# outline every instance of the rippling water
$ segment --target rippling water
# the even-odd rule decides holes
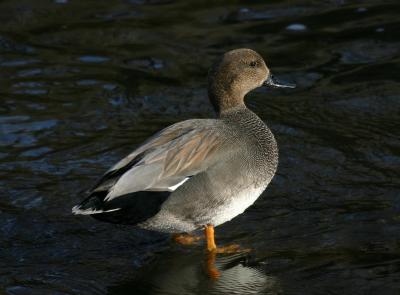
[[[215,1],[128,0],[124,1],[25,0],[18,1],[0,1],[0,250],[0,293],[15,294],[399,294],[400,284],[400,93],[400,4],[396,1]],[[299,84],[297,90],[277,91],[261,89],[247,96],[247,104],[268,122],[280,145],[280,163],[277,175],[261,198],[242,215],[217,229],[217,239],[221,244],[238,243],[254,250],[248,255],[217,256],[216,265],[222,274],[219,280],[210,280],[205,273],[206,258],[201,244],[184,248],[174,245],[165,235],[97,222],[89,218],[72,216],[69,209],[80,200],[79,194],[110,166],[158,129],[187,118],[212,116],[205,91],[207,70],[213,60],[227,50],[240,47],[250,47],[261,53],[277,77]]]

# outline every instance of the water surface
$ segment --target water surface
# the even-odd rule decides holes
[[[398,294],[400,287],[400,141],[399,126],[400,104],[400,5],[395,1],[170,1],[161,0],[91,1],[8,1],[0,2],[0,250],[0,293],[11,294],[234,294]],[[247,97],[247,105],[269,124],[277,139],[280,149],[280,162],[277,174],[266,192],[246,213],[217,228],[217,241],[221,244],[238,243],[253,250],[250,254],[218,256],[215,263],[222,276],[217,281],[207,278],[204,246],[182,247],[172,244],[168,236],[127,227],[100,223],[89,218],[72,216],[69,209],[82,198],[78,195],[111,165],[160,128],[187,118],[213,116],[206,94],[206,74],[211,63],[227,49],[249,47],[261,52],[276,76],[298,84],[297,90],[258,90]]]

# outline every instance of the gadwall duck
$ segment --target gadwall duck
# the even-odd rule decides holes
[[[254,203],[270,182],[276,171],[278,163],[278,148],[272,132],[258,116],[246,107],[244,100],[245,95],[252,90],[263,85],[274,87],[294,87],[294,85],[278,84],[273,78],[262,57],[252,49],[236,49],[226,53],[214,64],[209,72],[208,87],[209,99],[217,115],[217,119],[192,119],[177,123],[162,130],[150,138],[106,172],[90,191],[84,201],[72,209],[73,213],[87,215],[106,222],[135,225],[145,229],[169,233],[187,233],[204,228],[208,251],[223,252],[223,247],[217,248],[214,239],[214,227],[229,221]],[[184,243],[192,241],[190,235],[184,234],[175,238]]]

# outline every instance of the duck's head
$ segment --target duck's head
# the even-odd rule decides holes
[[[209,96],[212,104],[217,113],[221,113],[239,105],[244,104],[244,96],[252,90],[263,85],[271,87],[289,87],[293,89],[294,85],[277,83],[273,78],[270,71],[262,57],[256,52],[250,49],[236,49],[226,52],[212,67],[209,72],[208,86]]]

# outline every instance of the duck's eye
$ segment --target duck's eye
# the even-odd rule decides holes
[[[250,67],[256,67],[258,65],[257,61],[251,61],[249,64]]]

